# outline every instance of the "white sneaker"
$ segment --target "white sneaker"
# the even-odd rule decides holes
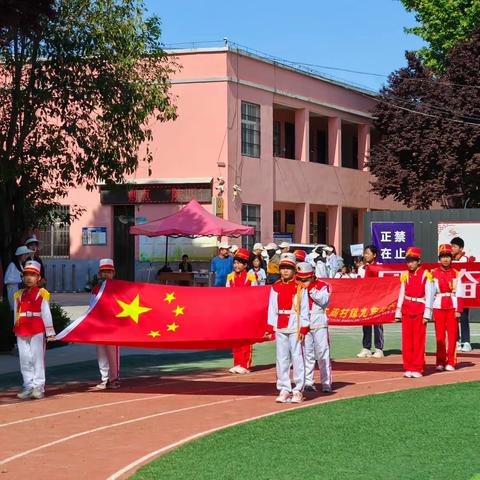
[[[365,348],[363,348],[357,355],[358,358],[368,358],[372,357],[372,354],[370,350]]]
[[[98,390],[105,390],[107,387],[107,381],[103,381],[101,382],[95,386],[95,389]]]
[[[22,400],[30,399],[33,390],[31,389],[24,389],[23,391],[17,394],[17,397]]]
[[[282,390],[279,395],[276,399],[275,401],[278,403],[289,403],[290,401],[290,394],[288,391],[284,390]]]
[[[458,351],[462,351],[462,346],[461,342],[457,341],[456,345],[456,349],[457,353]]]
[[[464,352],[471,352],[472,350],[471,344],[469,342],[465,342],[462,347],[461,351]]]
[[[418,372],[411,372],[411,377],[414,378],[419,378],[423,377],[423,374]]]
[[[446,371],[455,371],[455,367],[451,365],[447,365],[445,368]]]
[[[44,392],[39,388],[34,388],[31,393],[30,398],[35,399],[40,399],[44,398]]]
[[[437,365],[435,369],[436,371],[441,372],[445,370],[445,367],[442,365]]]
[[[231,373],[234,374],[238,373],[237,371],[237,367],[235,366],[229,369],[230,374]]]
[[[379,349],[376,349],[373,355],[371,355],[375,358],[383,358],[384,356],[383,350]]]
[[[412,378],[412,372],[408,371],[407,371],[405,372],[404,372],[403,376],[406,378]]]
[[[241,374],[247,374],[251,371],[243,367],[239,366],[237,366],[236,369],[236,373]]]
[[[302,392],[296,391],[294,391],[292,396],[291,403],[302,403],[304,399]]]

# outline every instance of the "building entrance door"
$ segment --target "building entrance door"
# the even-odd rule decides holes
[[[115,265],[117,279],[134,281],[135,277],[135,236],[129,233],[129,228],[134,224],[135,206],[114,206],[113,254]]]

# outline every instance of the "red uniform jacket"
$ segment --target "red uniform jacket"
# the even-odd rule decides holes
[[[14,334],[21,336],[33,336],[37,334],[46,332],[48,336],[56,334],[53,329],[52,319],[48,303],[50,298],[49,292],[43,288],[33,287],[30,289],[23,289],[18,291],[14,294],[15,306],[15,315]]]
[[[430,272],[422,267],[413,272],[407,271],[402,274],[400,278],[401,284],[401,288],[397,305],[396,318],[400,318],[403,315],[415,316],[422,315],[431,321],[434,296],[434,289],[433,278]]]
[[[240,273],[232,272],[229,275],[228,273],[226,285],[228,287],[235,287],[256,286],[257,283],[254,275],[247,273],[246,269],[245,270]]]
[[[444,269],[442,266],[433,270],[432,273],[435,285],[435,296],[433,308],[438,309],[454,309],[458,312],[462,312],[461,303],[461,299],[457,299],[456,294],[457,281],[459,273],[459,271],[453,268]]]

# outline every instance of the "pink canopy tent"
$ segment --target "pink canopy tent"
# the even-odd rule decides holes
[[[130,227],[129,232],[135,235],[142,235],[150,237],[163,236],[167,236],[167,244],[166,248],[168,248],[168,236],[193,238],[201,236],[227,236],[231,237],[254,234],[254,228],[234,223],[220,218],[206,211],[194,198],[181,210],[175,213],[159,219],[146,223]]]

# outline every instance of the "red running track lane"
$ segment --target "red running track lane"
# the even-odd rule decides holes
[[[255,371],[245,376],[232,376],[219,371],[173,377],[130,379],[124,381],[121,390],[100,392],[49,390],[45,400],[18,402],[12,393],[1,396],[0,413],[0,472],[2,480],[33,477],[38,479],[61,480],[67,479],[110,480],[126,478],[141,465],[185,442],[225,427],[285,411],[342,399],[427,386],[478,380],[480,376],[480,354],[464,354],[460,359],[460,367],[456,372],[433,373],[434,367],[429,365],[426,376],[420,379],[403,379],[400,356],[390,356],[384,359],[346,360],[334,362],[334,394],[315,394],[300,406],[275,404],[275,370],[271,368]]]

